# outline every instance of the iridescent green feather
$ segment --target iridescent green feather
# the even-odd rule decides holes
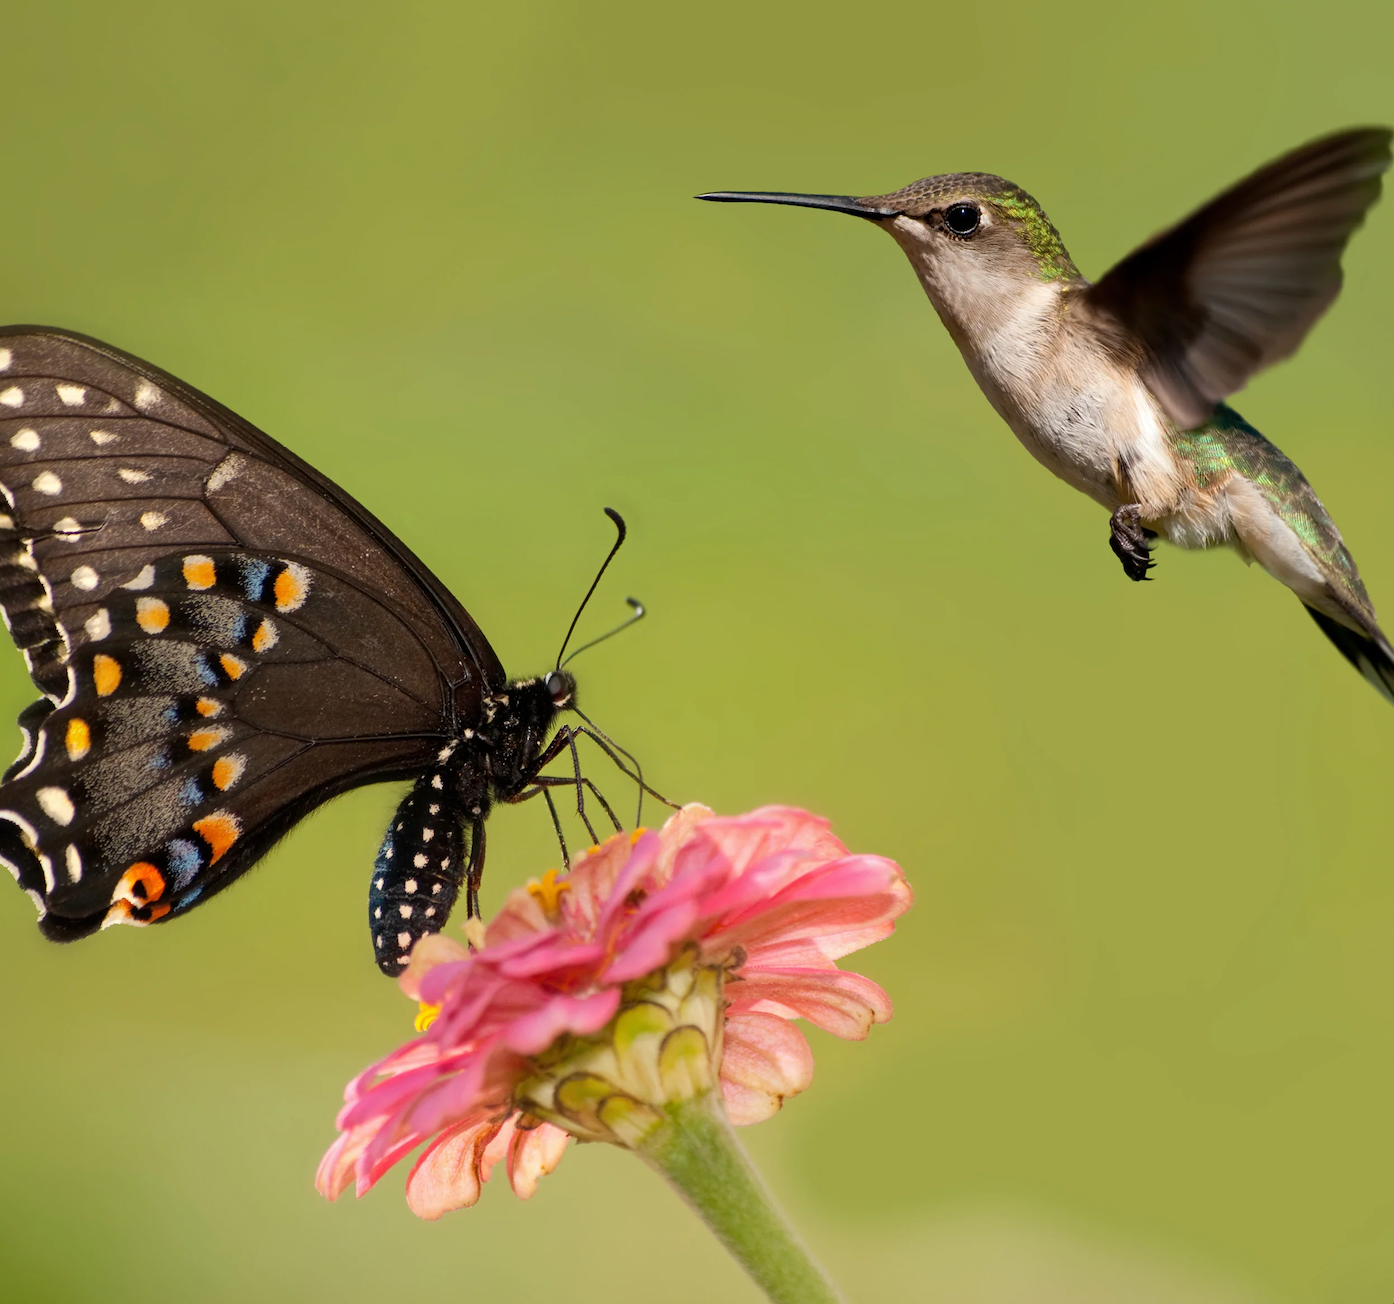
[[[1231,408],[1221,404],[1209,424],[1171,435],[1173,450],[1191,466],[1202,490],[1231,474],[1239,474],[1252,482],[1305,547],[1334,580],[1338,580],[1366,611],[1372,607],[1356,566],[1331,516],[1297,466]]]

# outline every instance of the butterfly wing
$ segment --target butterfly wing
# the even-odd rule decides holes
[[[157,369],[95,341],[59,331],[21,327],[0,331],[0,609],[44,697],[21,716],[25,748],[0,785],[0,856],[37,903],[44,933],[61,941],[115,922],[146,923],[182,912],[235,879],[301,816],[328,797],[364,782],[421,773],[448,739],[479,718],[482,696],[506,682],[502,667],[469,615],[414,555],[360,505],[294,455],[220,405]]]

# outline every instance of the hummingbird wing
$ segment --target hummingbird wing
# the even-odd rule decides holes
[[[1361,127],[1315,140],[1268,164],[1126,257],[1085,292],[1085,304],[1112,342],[1137,361],[1146,384],[1178,429],[1190,429],[1205,423],[1221,400],[1243,387],[1252,374],[1292,353],[1341,288],[1341,252],[1380,193],[1380,177],[1391,163],[1390,129]]]

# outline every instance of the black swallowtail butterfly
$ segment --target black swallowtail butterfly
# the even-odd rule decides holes
[[[609,740],[587,726],[563,726],[547,741],[560,711],[574,708],[575,679],[561,667],[539,678],[510,682],[483,633],[442,583],[368,511],[299,458],[213,400],[145,362],[91,339],[47,327],[0,327],[0,608],[43,698],[22,712],[23,752],[0,781],[0,857],[36,904],[45,937],[67,942],[113,924],[147,924],[177,917],[236,880],[305,814],[330,797],[367,782],[416,779],[396,813],[374,865],[369,910],[376,959],[385,973],[399,972],[417,938],[442,927],[463,884],[472,915],[485,854],[484,824],[492,803],[544,795],[561,836],[549,786],[597,789],[584,777],[540,776],[545,765],[588,734],[629,774]]]

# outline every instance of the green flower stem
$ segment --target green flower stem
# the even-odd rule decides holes
[[[842,1304],[842,1296],[810,1255],[775,1204],[728,1122],[718,1091],[708,1091],[689,1100],[665,1106],[666,1121],[638,1142],[633,1149],[675,1187],[774,1304]]]

